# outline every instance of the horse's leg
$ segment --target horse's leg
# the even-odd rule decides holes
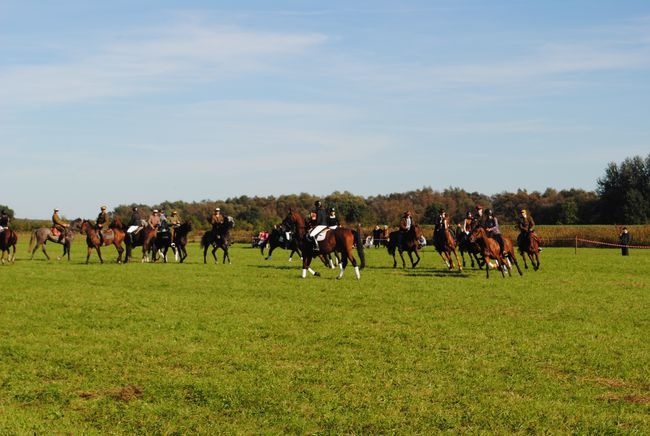
[[[534,265],[533,260],[529,252],[528,253],[524,253],[524,251],[520,249],[520,254],[523,260],[525,269],[528,269],[528,267],[526,259],[526,256],[527,254],[531,262],[531,264],[534,268]]]
[[[114,242],[114,246],[115,246],[118,253],[118,256],[116,262],[119,264],[123,263],[122,262],[122,255],[124,250],[122,246],[115,243]]]
[[[96,248],[97,253],[100,260],[100,263],[103,264],[103,259],[101,255],[101,249],[100,245],[97,245]]]
[[[86,264],[90,263],[89,262],[89,259],[91,255],[92,249],[92,247],[88,246],[87,249],[87,253]]]
[[[398,249],[398,252],[402,261],[403,266],[403,270],[405,267],[405,260],[403,256],[403,251]]]
[[[48,260],[50,260],[49,254],[48,256],[46,249],[46,245],[44,241],[41,246],[42,250],[42,251],[47,259]]]
[[[446,267],[449,268],[449,265],[447,261],[444,256],[442,251],[438,251],[438,253],[445,264]]]
[[[228,245],[225,245],[224,250],[223,263],[225,264],[226,259],[228,260],[228,264],[231,264],[231,261],[229,255]]]
[[[212,252],[211,252],[215,263],[218,263],[218,260],[216,255],[217,247],[215,246],[212,250]]]
[[[458,265],[459,272],[462,272],[464,265],[465,264],[461,265],[461,263],[459,260],[458,255],[455,249],[452,251],[456,260],[456,262]]]
[[[302,275],[301,273],[302,278],[306,278],[306,274],[308,270],[313,276],[315,276],[319,277],[320,273],[314,270],[310,267],[310,264],[312,259],[312,255],[310,254],[303,253],[302,258],[303,262]]]
[[[419,250],[415,248],[414,253],[417,259],[414,264],[412,261],[412,267],[415,268],[419,263],[421,259],[420,255],[419,254]]]

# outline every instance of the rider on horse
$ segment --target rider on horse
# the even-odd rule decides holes
[[[10,219],[6,211],[7,210],[2,210],[2,212],[0,215],[0,233],[4,232],[4,231],[9,229],[9,223]]]
[[[149,226],[157,231],[157,230],[160,225],[160,220],[159,211],[156,209],[154,209],[148,220],[148,224]]]
[[[535,233],[535,224],[533,218],[529,215],[525,209],[520,210],[520,216],[517,223],[517,227],[520,232],[517,238],[517,242],[520,250],[524,251],[528,248],[529,240],[529,236],[536,240],[538,244],[541,242],[539,237]]]
[[[494,215],[492,210],[488,208],[487,213],[487,218],[485,221],[485,228],[489,236],[498,242],[500,251],[503,256],[507,255],[504,252],[504,242],[500,231],[499,224],[497,219]]]
[[[402,218],[400,219],[398,236],[397,247],[402,247],[403,245],[404,237],[414,224],[415,224],[410,211],[406,210],[403,214]]]
[[[330,213],[326,220],[327,224],[327,226],[333,229],[334,228],[338,227],[340,224],[339,220],[336,214],[335,208],[330,208]]]
[[[216,238],[222,236],[222,227],[224,223],[225,219],[221,212],[220,208],[216,207],[211,217],[210,223],[212,224],[212,231]]]
[[[108,217],[107,208],[104,204],[102,207],[101,205],[100,212],[96,220],[96,228],[100,241],[100,245],[104,244],[103,243],[103,239],[102,230],[104,226],[104,224],[108,221]]]
[[[59,213],[59,208],[54,208],[54,212],[52,216],[53,228],[53,234],[58,237],[58,243],[61,243],[64,237],[65,232],[67,227],[70,225],[66,223],[60,218]]]
[[[434,246],[441,247],[445,244],[446,232],[448,228],[448,223],[445,209],[439,209],[439,214],[436,220],[434,228]]]
[[[181,221],[179,216],[176,210],[173,210],[170,219],[171,238],[172,242],[170,246],[175,247],[175,243],[173,242],[175,237],[175,232],[177,228],[181,226]]]
[[[310,212],[309,219],[309,224],[311,228],[307,238],[313,242],[315,252],[319,250],[318,242],[317,241],[317,237],[324,229],[328,227],[328,217],[326,212],[322,205],[321,201],[317,200],[314,204],[315,208]]]

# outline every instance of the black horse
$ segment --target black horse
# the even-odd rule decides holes
[[[467,253],[471,263],[471,267],[474,268],[476,260],[476,265],[481,269],[483,268],[484,262],[482,258],[480,247],[475,243],[470,242],[468,234],[459,229],[456,233],[455,237],[458,249],[460,253],[463,267],[465,267],[466,263],[464,254]]]
[[[155,262],[158,258],[158,254],[160,254],[165,264],[167,261],[167,253],[172,244],[171,233],[170,229],[165,226],[161,226],[156,233],[156,237],[153,243],[152,250],[152,260]]]
[[[177,227],[174,231],[174,234],[172,246],[171,246],[175,256],[176,260],[181,263],[186,259],[187,253],[186,246],[188,242],[188,234],[192,229],[191,222],[184,222]]]
[[[224,252],[223,259],[223,263],[225,263],[227,258],[229,265],[231,262],[228,252],[228,248],[232,243],[230,236],[230,232],[235,224],[234,219],[230,216],[228,216],[221,225],[213,227],[213,229],[205,232],[201,239],[201,246],[204,252],[204,263],[207,263],[207,251],[210,246],[213,247],[211,252],[213,256],[215,263],[217,263],[217,259],[216,252],[220,247]]]
[[[280,224],[279,226],[275,226],[271,231],[268,238],[264,244],[260,245],[261,254],[264,255],[264,249],[268,244],[269,250],[268,254],[265,258],[265,260],[271,260],[273,251],[277,248],[281,248],[286,250],[290,250],[289,261],[291,261],[294,253],[297,253],[301,259],[303,257],[299,248],[295,233],[292,229],[287,229],[284,225]]]

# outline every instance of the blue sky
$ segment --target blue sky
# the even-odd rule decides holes
[[[243,195],[262,196],[305,192],[320,195],[346,190],[364,196],[402,192],[429,186],[439,191],[451,186],[488,194],[506,191],[580,188],[594,190],[608,163],[650,153],[650,1],[478,1],[453,0],[403,1],[122,1],[59,1],[3,0],[0,4],[0,147],[2,159],[0,204],[10,205],[18,217],[48,218],[55,206],[67,217],[94,217],[103,203],[112,208],[120,204],[215,200]]]

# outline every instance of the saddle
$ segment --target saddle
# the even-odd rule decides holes
[[[53,236],[54,236],[58,237],[61,233],[62,232],[55,227],[52,227],[50,230]]]

